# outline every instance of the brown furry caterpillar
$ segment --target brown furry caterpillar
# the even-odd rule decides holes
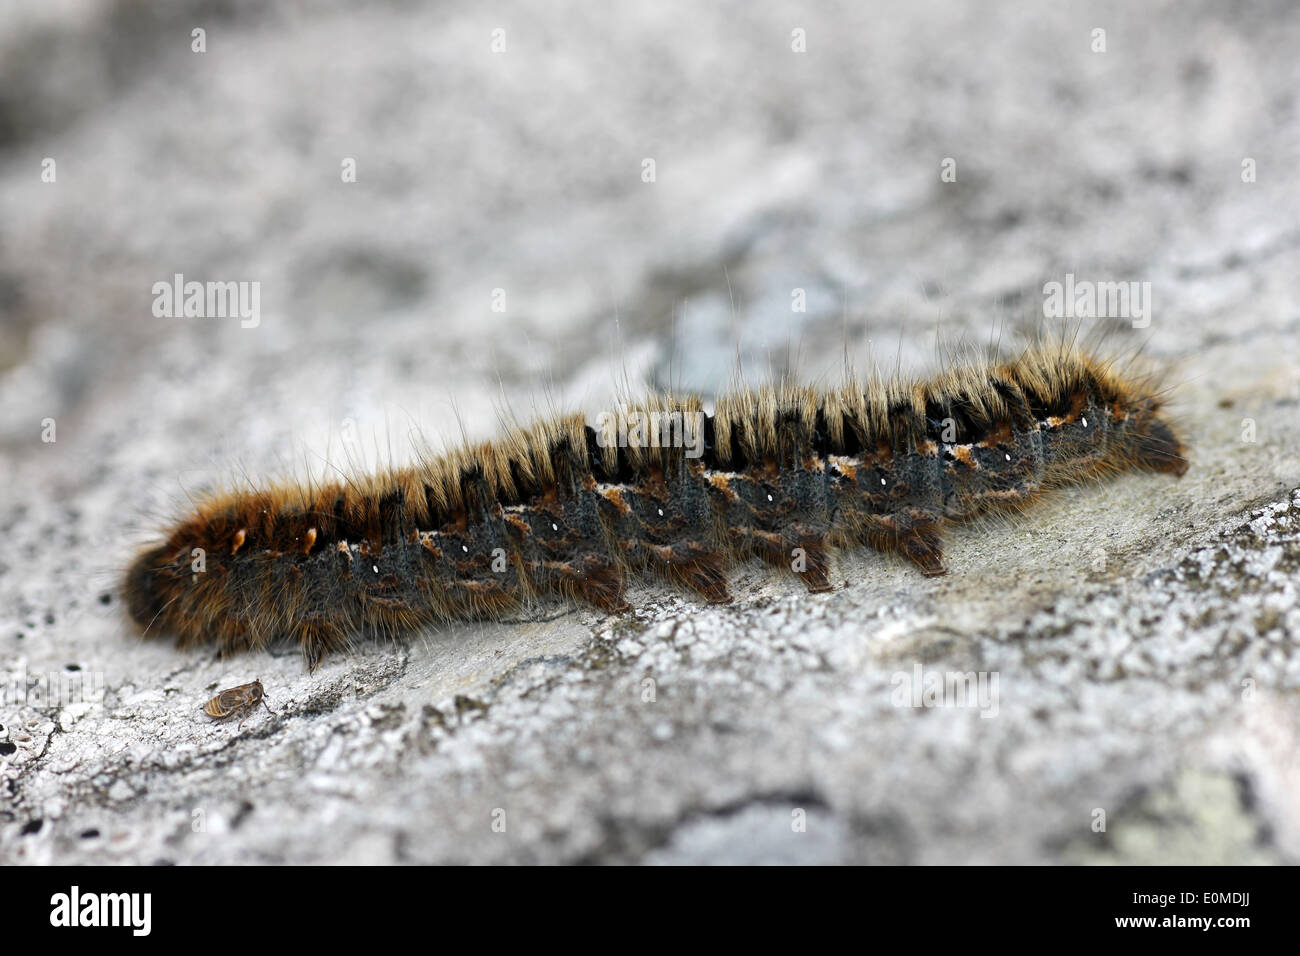
[[[728,602],[727,567],[750,556],[794,571],[812,592],[827,591],[830,551],[860,544],[909,558],[926,575],[943,574],[942,535],[945,525],[995,509],[1023,509],[1049,488],[1134,468],[1184,474],[1183,445],[1158,413],[1161,400],[1149,377],[1125,377],[1109,363],[1068,344],[1036,345],[1004,365],[958,367],[929,382],[878,382],[821,394],[809,388],[782,386],[724,396],[710,417],[695,397],[655,396],[625,412],[626,436],[604,421],[599,432],[576,415],[512,429],[504,438],[359,480],[315,486],[287,484],[212,498],[173,528],[166,541],[140,554],[125,576],[128,611],[146,633],[171,632],[186,646],[213,639],[225,651],[257,647],[282,636],[298,640],[309,668],[360,634],[401,635],[449,618],[494,618],[540,598],[570,599],[610,612],[624,612],[627,576],[652,573],[714,602]],[[206,569],[192,568],[193,549],[204,549]]]

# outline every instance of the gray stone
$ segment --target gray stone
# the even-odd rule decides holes
[[[633,862],[660,863],[1294,863],[1300,860],[1300,584],[1300,189],[1295,59],[1300,19],[1289,6],[961,5],[929,0],[864,5],[652,4],[606,12],[578,3],[467,5],[341,2],[270,12],[259,3],[176,0],[153,13],[127,0],[72,0],[0,12],[0,671],[0,863]],[[1165,370],[1194,461],[1183,480],[1135,474],[1053,495],[1027,516],[957,530],[943,579],[866,552],[841,556],[835,593],[816,597],[754,565],[734,572],[735,605],[709,608],[662,586],[639,586],[625,618],[556,607],[493,624],[449,625],[401,645],[365,644],[308,674],[295,654],[218,657],[135,636],[113,591],[124,564],[193,495],[227,482],[409,459],[416,447],[492,435],[504,407],[523,418],[564,406],[599,413],[624,388],[675,384],[716,394],[740,362],[749,383],[787,374],[836,384],[845,366],[933,370],[938,349],[1021,335],[1042,323],[1043,284],[1065,278],[1151,282],[1152,320],[1088,323],[1117,352],[1139,348]],[[154,318],[152,285],[174,276],[261,283],[261,320]],[[985,698],[967,706],[909,706],[916,668],[925,675],[986,675]],[[215,690],[261,677],[274,713],[213,725],[199,711]],[[191,52],[193,28],[206,28],[207,53]],[[806,29],[807,53],[791,52],[793,29]]]

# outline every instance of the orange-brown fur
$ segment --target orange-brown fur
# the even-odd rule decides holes
[[[1013,360],[992,366],[962,364],[931,380],[854,382],[826,395],[806,387],[780,386],[726,395],[717,402],[707,460],[690,461],[678,447],[591,448],[591,432],[579,416],[558,417],[406,467],[338,483],[285,483],[213,496],[182,518],[161,543],[140,556],[125,579],[128,607],[146,633],[174,633],[185,646],[213,640],[226,651],[259,646],[280,635],[296,639],[311,666],[361,633],[405,634],[446,619],[500,616],[538,598],[575,599],[612,612],[628,607],[622,595],[627,576],[648,571],[715,601],[727,601],[726,568],[753,554],[774,565],[804,560],[792,566],[812,591],[827,590],[828,552],[860,544],[906,556],[928,574],[943,573],[941,535],[946,524],[984,511],[1023,509],[1049,488],[1140,467],[1180,474],[1187,469],[1181,442],[1159,415],[1160,393],[1148,376],[1121,373],[1112,363],[1060,343],[1035,346]],[[659,394],[633,407],[639,411],[702,412],[700,399]],[[711,512],[688,521],[678,515],[682,489],[708,492]],[[836,494],[821,503],[809,489],[833,480]],[[499,539],[506,558],[485,566],[487,546]],[[927,492],[932,466],[939,485]]]

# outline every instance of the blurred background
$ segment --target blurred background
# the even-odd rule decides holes
[[[672,385],[714,395],[740,368],[750,383],[785,374],[837,383],[847,362],[922,372],[936,361],[936,341],[980,343],[1033,330],[1043,321],[1043,285],[1069,275],[1152,284],[1150,327],[1095,322],[1119,350],[1145,343],[1148,354],[1175,372],[1197,469],[1172,493],[1164,483],[1133,484],[1132,500],[1149,509],[1130,530],[1108,526],[1114,499],[1087,498],[1057,533],[998,564],[996,547],[970,538],[954,552],[983,567],[1032,568],[1094,545],[1104,526],[1135,574],[1175,563],[1229,519],[1300,485],[1294,428],[1300,398],[1300,11],[1291,3],[267,3],[264,0],[47,0],[0,7],[0,655],[31,674],[74,667],[106,676],[107,701],[85,711],[75,761],[33,758],[62,724],[51,708],[22,710],[6,772],[33,761],[7,826],[49,819],[11,858],[644,860],[652,852],[803,860],[1050,861],[1070,858],[1066,811],[1020,777],[1038,775],[1040,752],[1066,754],[1037,784],[1080,793],[1110,773],[1115,805],[1140,803],[1177,765],[1150,756],[1167,741],[1098,744],[1130,700],[1045,743],[1052,717],[996,721],[1011,737],[996,743],[965,740],[944,771],[965,767],[980,805],[964,817],[936,766],[882,774],[841,726],[836,743],[789,783],[762,782],[783,754],[817,752],[788,683],[808,678],[800,651],[770,660],[777,633],[744,618],[724,641],[753,641],[757,672],[735,664],[731,642],[674,718],[629,717],[626,736],[571,741],[532,765],[517,754],[521,732],[509,719],[431,747],[412,780],[451,779],[446,793],[421,797],[442,821],[477,818],[482,780],[511,776],[537,827],[509,848],[476,844],[472,822],[435,837],[352,795],[326,798],[274,840],[269,829],[219,849],[167,831],[183,821],[206,770],[201,740],[179,782],[157,786],[163,751],[194,730],[169,716],[232,665],[133,641],[111,594],[118,567],[189,495],[229,482],[370,457],[403,461],[415,441],[490,437],[503,407],[523,418],[565,408],[607,408],[619,385]],[[323,698],[293,658],[263,668],[269,694],[344,715],[384,748],[455,735],[462,699],[490,702],[511,683],[579,680],[589,649],[624,637],[587,614],[523,632],[506,626],[467,628],[389,669],[381,649],[319,677],[339,690]],[[865,639],[852,662],[888,685],[865,616],[891,603],[919,635],[941,618],[967,648],[1052,609],[1054,593],[1100,586],[1084,575],[1036,582],[1014,622],[954,583],[921,593],[905,573],[855,565],[875,589],[832,607],[826,646]],[[772,849],[752,829],[765,826],[768,796],[748,808],[738,830],[676,838],[673,821],[749,805],[745,793],[814,793],[828,829],[796,850]],[[258,283],[257,319],[157,315],[155,284],[185,281]],[[638,765],[621,776],[602,755],[634,752],[672,727],[712,727],[715,740]],[[324,758],[280,755],[274,769],[249,770],[271,807],[302,801],[276,788]],[[639,657],[683,611],[680,597],[652,607],[619,681],[651,666]],[[72,835],[86,806],[124,831],[117,850],[101,851]],[[120,773],[136,772],[126,796],[86,798],[66,776],[91,763],[107,794]],[[134,763],[111,756],[103,736],[132,715],[155,715],[134,733]],[[1281,602],[1277,686],[1290,686],[1293,603]],[[815,696],[865,722],[857,677]],[[367,781],[399,799],[397,750]],[[371,694],[398,709],[396,739],[382,737]],[[1182,714],[1199,734],[1209,714],[1187,693]],[[229,794],[213,816],[230,828],[243,798]],[[754,572],[762,600],[797,600]],[[1032,663],[1023,664],[1022,685],[1058,685]],[[661,795],[651,808],[632,797],[653,777]],[[1024,700],[1025,714],[1053,713],[1053,696]],[[750,688],[732,703],[717,689],[738,680]],[[941,749],[970,731],[929,731]],[[890,746],[908,747],[915,726],[900,724]],[[816,627],[787,622],[794,648]],[[1038,768],[1009,771],[1006,747]],[[560,788],[564,811],[535,794]],[[336,821],[329,844],[310,829]],[[350,755],[334,755],[336,769],[356,771]]]

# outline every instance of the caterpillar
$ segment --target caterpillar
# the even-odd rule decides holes
[[[350,481],[278,484],[208,497],[130,565],[122,586],[128,613],[145,633],[174,633],[182,647],[214,640],[224,653],[295,639],[310,669],[360,635],[400,636],[451,619],[497,618],[543,598],[579,602],[612,614],[628,611],[625,589],[630,576],[654,576],[715,603],[729,602],[728,568],[749,557],[794,572],[813,593],[831,590],[830,561],[834,551],[859,545],[902,556],[927,576],[944,574],[943,537],[946,526],[992,511],[1023,510],[1051,488],[1138,468],[1182,476],[1188,465],[1176,431],[1160,414],[1163,394],[1149,374],[1126,374],[1117,363],[1063,340],[1030,345],[1009,361],[955,365],[930,380],[881,379],[824,391],[788,384],[724,394],[709,415],[698,397],[659,392],[592,427],[579,414],[508,427],[500,440],[469,445]]]

